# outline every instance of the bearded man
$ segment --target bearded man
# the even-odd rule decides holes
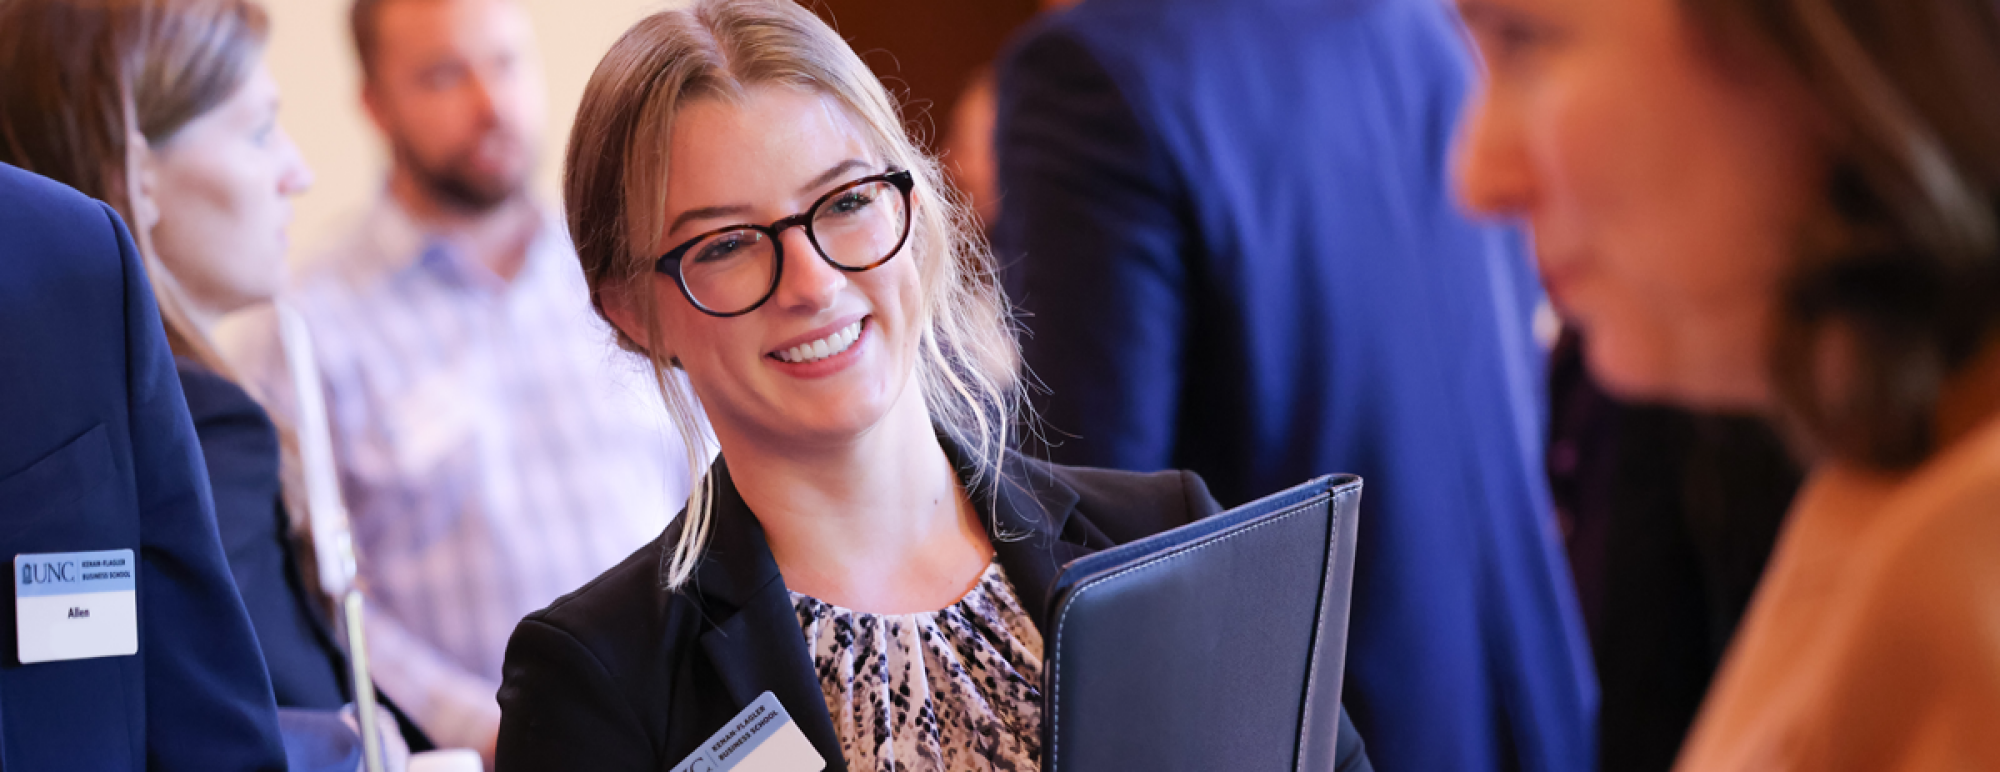
[[[441,746],[477,748],[490,759],[500,714],[496,701],[506,640],[520,618],[576,588],[658,535],[687,495],[684,451],[636,357],[619,356],[610,332],[592,313],[577,260],[558,219],[528,192],[544,121],[545,94],[528,14],[514,0],[355,0],[350,22],[363,74],[363,104],[392,154],[384,192],[350,235],[311,265],[285,299],[304,316],[313,335],[340,478],[370,605],[367,633],[377,683]],[[293,390],[275,334],[243,334],[236,359],[278,411],[289,409]]]

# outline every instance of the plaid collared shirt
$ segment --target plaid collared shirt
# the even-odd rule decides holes
[[[314,264],[285,297],[309,322],[324,383],[333,443],[371,612],[367,620],[372,670],[379,686],[443,747],[479,747],[498,726],[498,690],[505,644],[520,619],[588,581],[658,535],[683,503],[689,483],[681,444],[642,359],[614,347],[612,331],[592,313],[575,254],[555,219],[545,216],[516,278],[504,281],[450,242],[426,234],[386,196],[343,244]],[[283,413],[296,401],[274,332],[251,330],[232,349],[244,374]]]

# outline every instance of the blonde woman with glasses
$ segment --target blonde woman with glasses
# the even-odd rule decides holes
[[[789,714],[779,733],[830,769],[1039,769],[1041,756],[1042,600],[1059,567],[1072,558],[1188,522],[1218,510],[1199,478],[1182,471],[1149,475],[1052,466],[1010,451],[1020,367],[1007,305],[990,277],[989,257],[932,161],[913,146],[885,89],[831,28],[794,3],[756,0],[708,0],[644,19],[614,46],[589,83],[568,150],[565,206],[594,301],[628,348],[646,357],[683,420],[704,413],[715,435],[685,437],[696,458],[711,440],[721,454],[665,535],[582,589],[524,620],[508,645],[498,769],[655,770],[677,766],[760,698]],[[1367,765],[1351,729],[1342,735],[1348,769]],[[693,398],[667,387],[671,368],[684,370]]]

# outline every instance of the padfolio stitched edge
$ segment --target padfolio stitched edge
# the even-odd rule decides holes
[[[1197,569],[1175,569],[1190,559],[1213,564],[1258,557],[1263,554],[1227,555],[1230,543],[1272,527],[1256,549],[1272,552],[1274,562],[1285,563],[1276,550],[1290,550],[1290,572],[1293,588],[1305,583],[1307,572],[1317,568],[1312,603],[1294,597],[1276,626],[1285,640],[1310,639],[1301,647],[1305,662],[1216,661],[1180,656],[1181,661],[1201,661],[1204,668],[1248,674],[1237,691],[1221,698],[1245,699],[1246,691],[1268,696],[1290,689],[1291,700],[1256,700],[1264,722],[1229,735],[1228,742],[1247,743],[1263,768],[1332,769],[1338,737],[1338,713],[1361,479],[1350,475],[1323,477],[1196,523],[1076,560],[1066,567],[1049,593],[1052,612],[1045,683],[1044,753],[1050,772],[1094,772],[1101,762],[1079,770],[1062,751],[1065,732],[1077,722],[1065,721],[1064,710],[1074,708],[1064,699],[1065,671],[1077,668],[1065,660],[1077,656],[1075,609],[1088,606],[1085,616],[1113,614],[1119,604],[1151,609],[1139,612],[1142,622],[1162,624],[1166,629],[1196,630],[1207,646],[1215,646],[1232,631],[1217,632],[1177,607],[1160,615],[1161,592],[1172,599],[1175,585],[1216,580]],[[1164,735],[1166,743],[1184,742],[1216,722],[1210,720],[1191,732],[1176,733],[1169,727],[1122,728],[1125,733]],[[1165,713],[1187,716],[1218,712],[1236,717],[1220,704],[1173,707]],[[1315,545],[1271,540],[1302,528],[1325,541]],[[1274,726],[1271,717],[1296,706],[1296,725]],[[1134,715],[1160,714],[1158,705],[1133,705]],[[1204,584],[1190,593],[1214,602],[1214,588]],[[1153,646],[1197,645],[1190,641],[1152,639]],[[1125,650],[1141,661],[1161,652]],[[1127,667],[1128,663],[1099,665],[1102,673]],[[1199,747],[1193,757],[1215,752],[1213,748]],[[1100,718],[1089,724],[1101,730],[1107,724]],[[1249,763],[1249,757],[1232,757],[1232,769],[1238,761]],[[1127,633],[1112,626],[1113,637]],[[1227,587],[1232,577],[1223,577],[1219,583]],[[1176,659],[1171,652],[1154,659]],[[1149,694],[1159,691],[1147,686],[1140,691]],[[1258,605],[1247,600],[1239,610]],[[1214,566],[1199,566],[1212,574]]]

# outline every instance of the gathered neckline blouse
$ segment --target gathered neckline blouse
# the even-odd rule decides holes
[[[872,614],[839,607],[795,591],[790,594],[846,763],[851,770],[925,771],[966,769],[1031,771],[1040,769],[1042,637],[999,564],[993,562],[966,596],[941,610],[903,614]]]

